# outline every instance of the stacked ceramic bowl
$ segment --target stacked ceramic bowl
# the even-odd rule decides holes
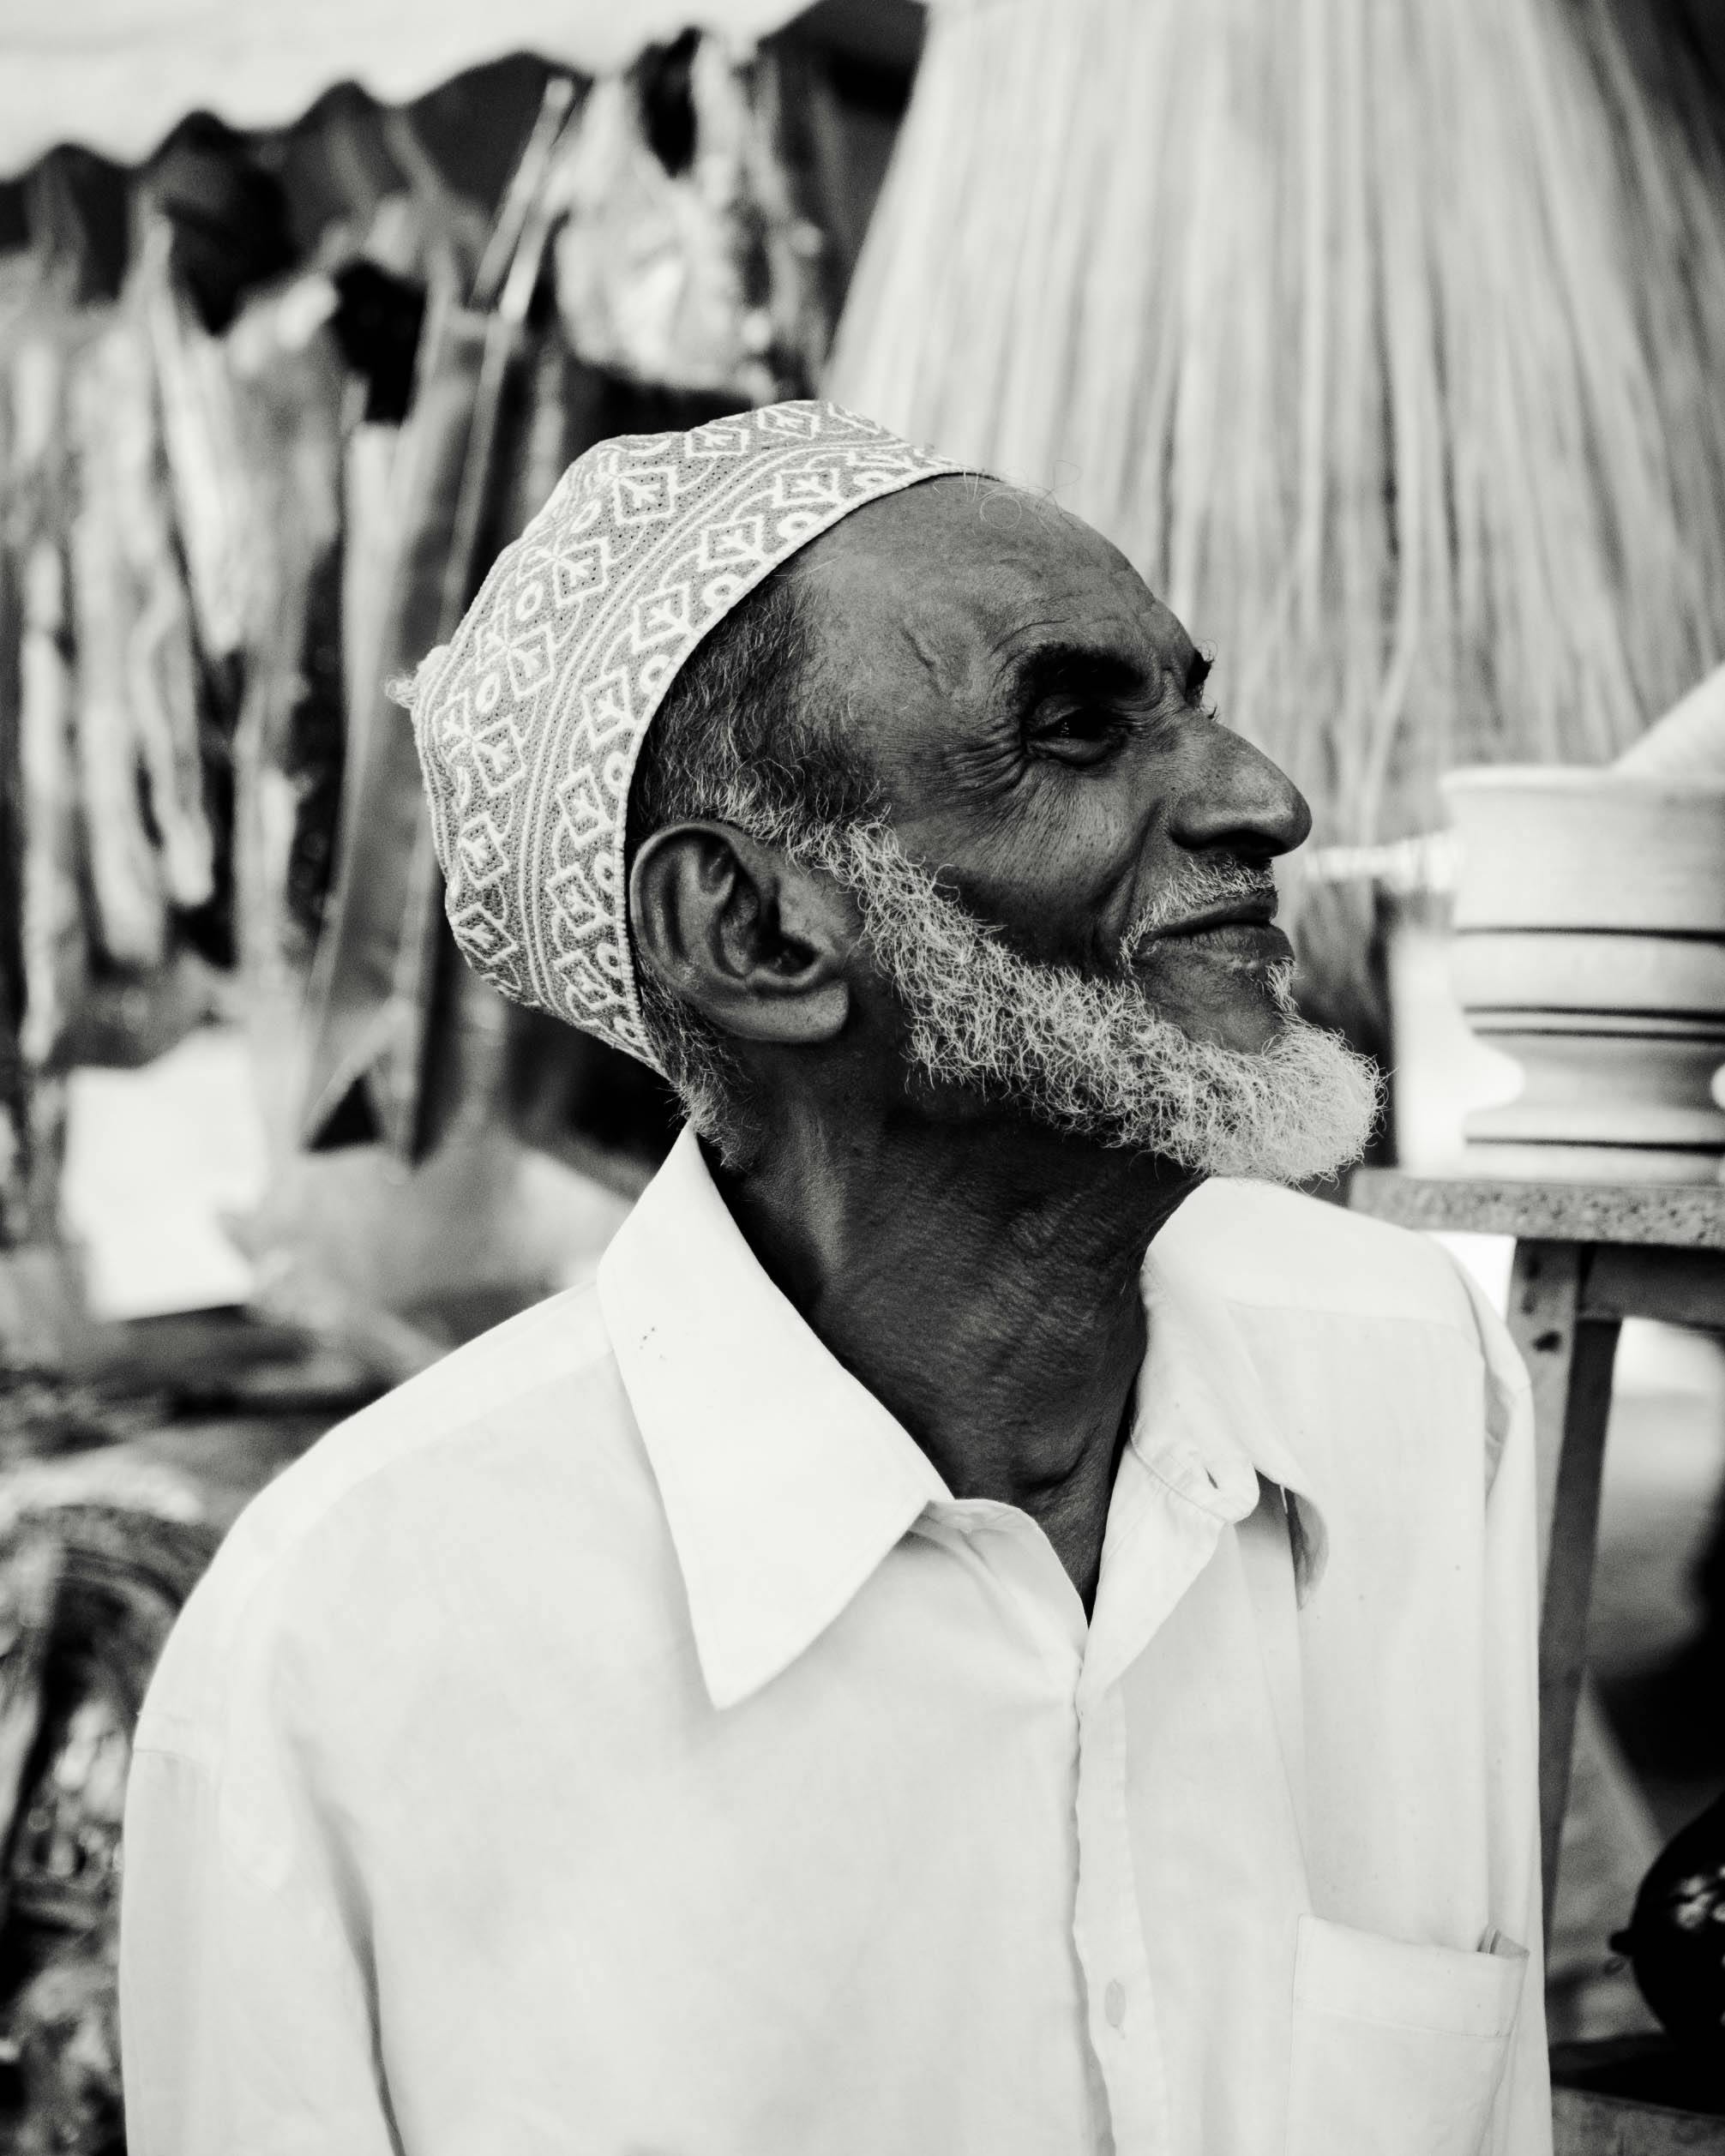
[[[1472,1030],[1520,1065],[1525,1084],[1510,1104],[1475,1113],[1464,1126],[1471,1162],[1482,1174],[1596,1180],[1714,1181],[1725,1168],[1725,1118],[1713,1086],[1725,1059],[1725,778],[1676,781],[1574,768],[1496,766],[1455,771],[1444,782],[1459,844],[1452,964],[1455,983]]]

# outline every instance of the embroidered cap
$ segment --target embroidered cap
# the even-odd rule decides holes
[[[628,790],[643,739],[676,672],[714,626],[777,566],[863,503],[961,468],[832,404],[809,400],[760,407],[684,432],[617,437],[595,446],[569,467],[543,509],[502,554],[450,640],[424,660],[409,696],[450,925],[466,961],[509,1000],[541,1008],[658,1067],[642,1024],[628,927],[624,854]]]

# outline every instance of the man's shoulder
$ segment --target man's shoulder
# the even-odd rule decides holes
[[[1186,1273],[1235,1305],[1447,1325],[1476,1340],[1479,1307],[1450,1252],[1433,1239],[1279,1186],[1243,1180],[1217,1179],[1204,1186],[1175,1215],[1169,1227],[1177,1231],[1170,1253]]]
[[[568,1576],[578,1593],[584,1542],[615,1541],[658,1508],[595,1291],[590,1286],[558,1294],[480,1336],[328,1432],[251,1501],[235,1523],[177,1625],[147,1704],[139,1741],[198,1751],[211,1742],[223,1695],[303,1640],[338,1625],[357,1648],[417,1597],[431,1573],[446,1603],[491,1599],[549,1536],[568,1558]]]
[[[556,1294],[474,1338],[328,1432],[253,1501],[241,1516],[221,1554],[231,1565],[269,1559],[304,1539],[335,1512],[379,1498],[403,1503],[419,1489],[437,1492],[468,1477],[489,1478],[502,1449],[523,1444],[571,1451],[616,1433],[628,1416],[596,1291],[589,1285]]]
[[[1238,1336],[1275,1378],[1296,1456],[1322,1474],[1332,1497],[1370,1460],[1379,1475],[1392,1462],[1451,1458],[1471,1479],[1476,1438],[1484,1448],[1487,1487],[1491,1487],[1528,1381],[1501,1316],[1441,1240],[1277,1186],[1220,1180],[1201,1188],[1169,1224],[1184,1224],[1170,1266],[1181,1279],[1231,1314]],[[1384,1441],[1392,1425],[1407,1441],[1399,1450]],[[1369,1453],[1355,1449],[1369,1429]]]

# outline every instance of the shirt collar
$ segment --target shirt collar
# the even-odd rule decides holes
[[[715,1707],[735,1705],[786,1668],[840,1613],[930,1501],[951,1496],[941,1476],[896,1419],[832,1356],[760,1265],[724,1204],[688,1128],[610,1244],[598,1268],[598,1291],[619,1367],[661,1494],[683,1578],[701,1671]]]
[[[693,1132],[686,1129],[600,1261],[597,1285],[614,1353],[658,1486],[685,1585],[700,1667],[715,1707],[738,1703],[788,1667],[838,1616],[929,1504],[952,1501],[941,1474],[890,1412],[835,1359],[760,1265],[718,1194]],[[1159,1234],[1144,1272],[1151,1336],[1131,1443],[1147,1468],[1196,1503],[1233,1521],[1257,1503],[1259,1474],[1300,1501],[1293,1540],[1301,1600],[1322,1570],[1325,1539],[1305,1476],[1277,1430],[1265,1387],[1230,1310],[1198,1281],[1204,1221],[1181,1225],[1202,1191]]]

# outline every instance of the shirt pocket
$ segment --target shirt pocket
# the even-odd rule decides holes
[[[1295,1974],[1287,2156],[1481,2156],[1520,2001],[1528,1957],[1524,1949],[1506,1940],[1488,1954],[1413,1943],[1304,1916],[1300,1920]]]

